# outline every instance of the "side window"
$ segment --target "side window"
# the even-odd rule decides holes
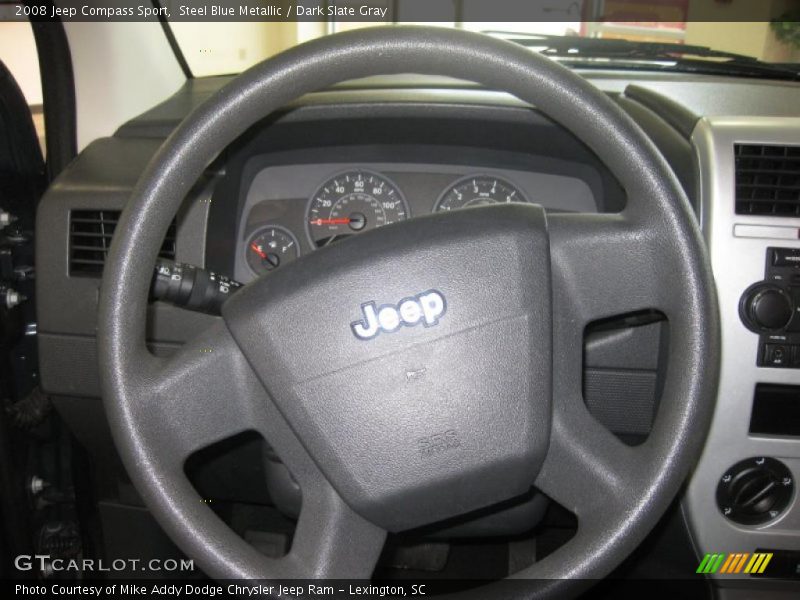
[[[38,59],[33,33],[30,24],[26,22],[0,22],[0,59],[13,76],[24,95],[32,114],[40,144],[44,155],[44,121],[42,109],[42,92]]]

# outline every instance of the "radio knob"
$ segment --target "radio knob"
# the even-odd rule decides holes
[[[775,331],[784,329],[789,323],[793,314],[792,301],[783,289],[772,285],[758,285],[747,292],[743,300],[743,316],[747,325],[752,329],[759,331]]]

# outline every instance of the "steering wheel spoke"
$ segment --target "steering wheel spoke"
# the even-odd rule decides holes
[[[536,487],[577,516],[579,520],[596,515],[598,511],[616,512],[624,506],[632,475],[640,471],[641,457],[636,449],[625,445],[592,417],[579,397],[567,395],[554,398],[553,417],[549,451],[535,483]]]
[[[642,226],[622,214],[553,214],[548,217],[553,275],[554,318],[567,320],[574,327],[579,328],[595,320],[652,309],[666,312],[671,304],[669,289],[664,286],[666,270],[677,263],[669,261],[669,250],[655,238],[651,227]]]
[[[169,447],[169,459],[181,463],[193,452],[239,433],[257,428],[259,407],[269,402],[269,398],[223,323],[219,322],[185,345],[174,356],[156,361],[152,368],[153,390],[142,399],[143,416],[159,441]]]
[[[185,459],[195,451],[241,432],[251,430],[261,434],[285,462],[287,467],[300,484],[303,496],[302,507],[291,550],[285,557],[276,560],[260,559],[284,579],[362,578],[368,579],[383,547],[386,532],[358,515],[347,505],[318,469],[260,383],[223,323],[219,322],[185,345],[170,358],[153,360],[150,376],[155,382],[148,404],[142,407],[147,413],[145,430],[166,447],[162,460],[172,462],[175,469],[181,469]],[[182,485],[189,485],[182,474]]]
[[[536,482],[538,488],[581,518],[590,517],[600,511],[624,510],[632,481],[638,482],[649,457],[645,449],[627,446],[609,431],[590,414],[583,400],[583,339],[586,325],[594,321],[645,311],[655,310],[669,315],[674,314],[672,292],[663,282],[668,275],[670,252],[654,239],[650,229],[623,213],[598,215],[580,214],[553,214],[549,218],[553,291],[553,419],[549,451]]]
[[[311,579],[369,579],[382,550],[386,536],[386,531],[361,517],[346,504],[332,486],[320,476],[315,485],[307,486],[303,493],[303,503],[290,553],[285,559],[290,572],[299,577]]]

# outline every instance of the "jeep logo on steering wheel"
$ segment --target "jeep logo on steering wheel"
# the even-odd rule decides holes
[[[411,327],[421,323],[427,328],[437,324],[446,311],[446,302],[444,297],[439,291],[432,289],[411,297],[403,298],[397,305],[387,304],[377,307],[374,301],[368,302],[361,305],[363,316],[362,320],[351,323],[351,328],[355,336],[362,340],[372,339],[382,331],[388,333],[396,331],[402,326]]]

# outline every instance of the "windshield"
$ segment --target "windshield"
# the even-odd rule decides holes
[[[502,0],[424,0],[360,0],[356,2],[341,0],[337,2],[301,2],[282,9],[295,11],[291,17],[281,13],[283,20],[270,20],[199,22],[196,15],[171,12],[171,28],[194,77],[237,73],[270,56],[302,42],[341,31],[387,24],[425,24],[482,32],[509,39],[577,68],[645,69],[708,72],[717,74],[796,79],[800,70],[800,1],[760,2],[735,3],[716,0],[551,0],[547,2],[516,3],[506,11]],[[511,20],[521,15],[541,19],[529,21]],[[198,17],[213,18],[211,11]],[[524,5],[523,13],[514,10]]]

